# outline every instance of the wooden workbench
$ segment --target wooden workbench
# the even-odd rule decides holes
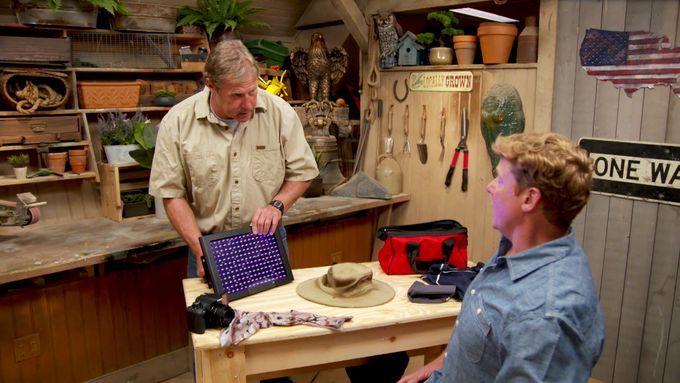
[[[168,221],[152,217],[146,217],[115,222],[104,218],[96,218],[62,224],[45,225],[40,222],[34,225],[23,227],[0,228],[0,284],[98,264],[141,254],[180,247],[185,245]],[[315,198],[300,198],[284,217],[284,225],[291,226],[302,223],[332,219],[357,212],[409,201],[409,195],[399,194],[388,200],[324,196]]]
[[[195,356],[196,378],[198,382],[221,382],[246,383],[246,377],[253,379],[293,374],[322,369],[329,365],[337,367],[365,357],[399,351],[413,351],[426,354],[429,359],[437,356],[449,339],[456,317],[460,311],[461,303],[453,300],[440,304],[419,304],[410,302],[407,297],[408,288],[420,277],[416,275],[385,275],[376,261],[365,264],[373,269],[373,278],[383,281],[395,289],[395,298],[382,305],[364,308],[346,308],[325,306],[305,300],[295,293],[298,284],[309,279],[317,278],[327,272],[328,266],[293,270],[295,280],[291,283],[229,303],[234,309],[249,311],[285,312],[292,310],[330,316],[351,316],[352,320],[345,323],[341,331],[303,325],[284,327],[276,326],[260,330],[238,345],[227,348],[220,347],[218,329],[211,329],[202,334],[191,334]],[[190,305],[201,294],[209,291],[207,285],[198,278],[183,280],[186,305]]]

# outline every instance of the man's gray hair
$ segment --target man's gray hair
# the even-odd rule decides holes
[[[242,42],[241,40],[225,40],[217,44],[208,57],[206,62],[205,71],[205,75],[212,83],[215,88],[219,89],[224,81],[227,80],[238,82],[238,80],[249,74],[252,69],[258,74],[257,63],[252,55]]]

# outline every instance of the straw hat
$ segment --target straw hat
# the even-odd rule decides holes
[[[394,289],[386,283],[372,279],[372,270],[364,265],[356,263],[339,263],[330,267],[325,275],[302,282],[296,289],[297,294],[303,298],[313,302],[329,306],[358,308],[359,307],[368,307],[380,305],[390,301],[395,295]]]

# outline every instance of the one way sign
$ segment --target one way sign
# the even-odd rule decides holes
[[[619,141],[594,138],[582,138],[579,142],[580,146],[588,151],[594,162],[594,171],[593,192],[630,198],[646,200],[675,205],[680,205],[680,145]]]

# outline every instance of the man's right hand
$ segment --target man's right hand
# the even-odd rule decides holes
[[[423,382],[431,376],[434,371],[442,367],[445,356],[443,352],[442,354],[431,362],[425,365],[416,371],[408,375],[402,377],[397,383],[416,383]]]

